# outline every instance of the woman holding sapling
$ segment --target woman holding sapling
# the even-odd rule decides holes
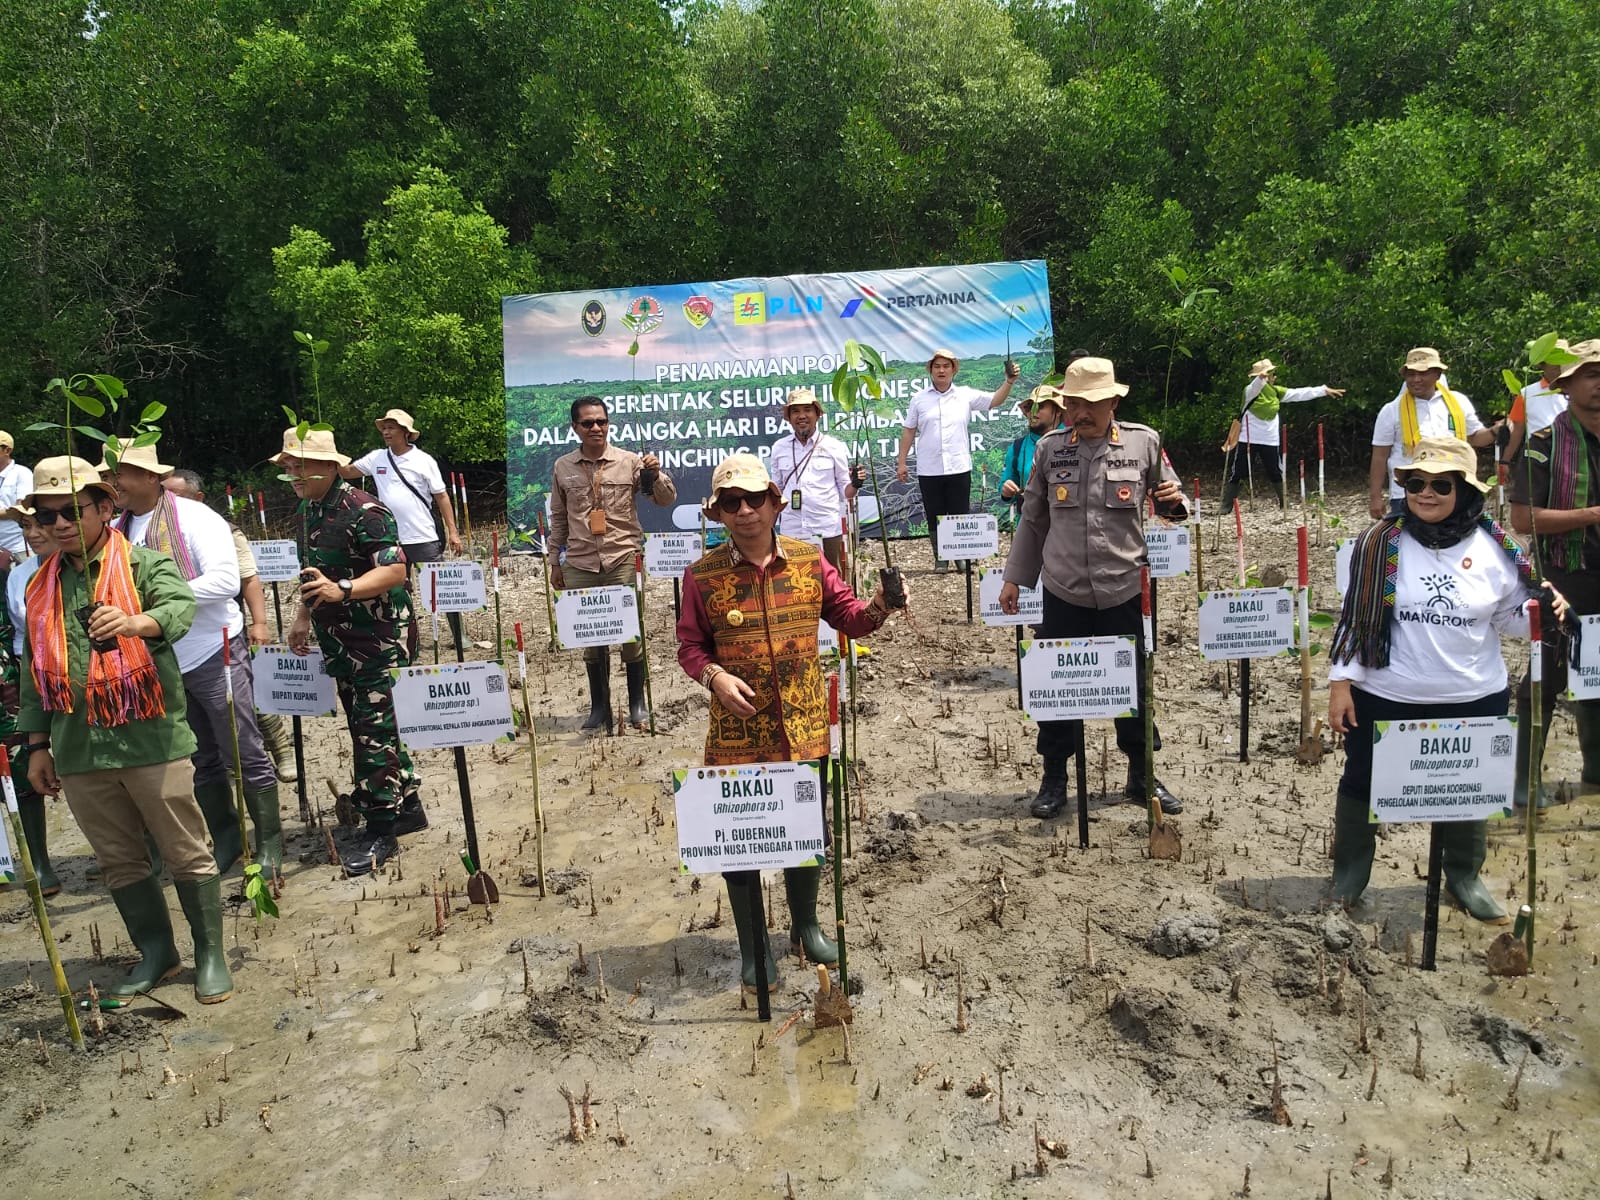
[[[1329,725],[1346,736],[1346,763],[1336,798],[1333,893],[1346,907],[1357,902],[1369,881],[1375,849],[1375,826],[1368,821],[1373,758],[1371,731],[1375,721],[1505,715],[1510,697],[1500,642],[1502,635],[1527,636],[1526,601],[1538,596],[1560,621],[1567,616],[1566,600],[1546,583],[1542,596],[1522,550],[1483,510],[1488,485],[1478,481],[1474,449],[1458,438],[1422,438],[1410,463],[1392,473],[1405,492],[1405,511],[1376,522],[1356,540],[1350,578],[1330,657]],[[1507,924],[1507,914],[1478,877],[1486,852],[1486,821],[1439,822],[1446,887],[1463,908],[1478,921]]]
[[[710,721],[704,756],[706,766],[825,759],[829,752],[827,694],[816,642],[820,619],[854,639],[877,630],[890,615],[881,585],[868,604],[857,599],[817,545],[776,535],[774,524],[786,504],[758,456],[738,452],[721,461],[713,473],[712,494],[702,506],[707,519],[728,526],[730,540],[702,557],[684,573],[682,612],[677,627],[679,665],[710,692]],[[814,962],[837,963],[837,945],[824,935],[815,918],[820,866],[785,869],[792,946]],[[756,987],[754,894],[759,885],[759,871],[724,873],[740,945],[743,984]],[[766,969],[769,987],[778,981],[770,944]]]

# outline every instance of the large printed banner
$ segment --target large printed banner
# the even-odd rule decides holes
[[[529,528],[546,506],[554,461],[577,448],[569,407],[579,396],[600,395],[612,412],[611,441],[631,451],[656,454],[677,485],[678,503],[665,509],[643,500],[639,512],[646,531],[700,530],[699,501],[709,493],[713,466],[736,449],[767,455],[774,441],[789,432],[780,407],[790,387],[810,386],[824,404],[823,430],[841,438],[858,460],[870,451],[889,529],[900,536],[927,530],[915,484],[895,482],[894,463],[906,408],[915,392],[929,385],[925,364],[934,349],[950,349],[961,361],[955,383],[993,392],[1003,381],[1007,341],[1021,372],[1012,397],[1022,397],[1054,368],[1046,263],[1024,262],[744,279],[631,289],[510,296],[503,299],[509,520]],[[1014,401],[971,418],[974,507],[997,508],[1005,446],[1025,430]],[[842,413],[826,392],[848,338],[876,347],[893,370],[883,400],[855,413]],[[859,501],[863,525],[875,525],[880,514],[869,487]]]

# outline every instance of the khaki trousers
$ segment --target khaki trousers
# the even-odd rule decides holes
[[[175,882],[193,882],[215,875],[219,869],[206,843],[206,823],[193,792],[193,765],[188,758],[140,767],[109,769],[64,775],[61,782],[68,806],[95,853],[105,885],[112,890],[134,884],[149,876],[152,868],[143,836],[149,830]]]

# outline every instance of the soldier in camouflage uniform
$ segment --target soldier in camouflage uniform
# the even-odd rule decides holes
[[[398,851],[396,823],[404,798],[417,792],[419,782],[397,732],[388,669],[410,665],[416,657],[418,636],[406,583],[406,566],[394,516],[373,497],[348,485],[334,469],[350,461],[337,451],[331,432],[310,431],[303,443],[292,428],[284,433],[283,451],[271,461],[283,465],[301,502],[303,562],[300,609],[287,638],[291,648],[304,653],[314,627],[328,674],[334,678],[354,748],[356,787],[353,800],[368,822],[344,864],[352,876],[378,868]]]

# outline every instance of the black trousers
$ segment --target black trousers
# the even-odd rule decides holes
[[[938,558],[937,533],[938,517],[948,515],[967,515],[970,511],[971,474],[970,470],[958,474],[930,476],[918,475],[917,482],[928,524],[928,531],[936,562]]]
[[[1040,628],[1043,638],[1064,638],[1121,635],[1133,635],[1136,646],[1136,660],[1139,666],[1138,699],[1141,715],[1146,701],[1143,667],[1142,604],[1139,596],[1104,610],[1070,604],[1045,587],[1043,591],[1043,624]],[[1037,751],[1045,759],[1070,757],[1075,751],[1082,721],[1041,721],[1038,726]],[[1117,747],[1135,764],[1142,764],[1144,749],[1144,725],[1142,715],[1115,719]],[[1159,750],[1161,742],[1158,729],[1155,736],[1155,748]]]
[[[1373,759],[1372,734],[1374,722],[1384,720],[1506,715],[1510,696],[1509,687],[1473,701],[1416,704],[1387,699],[1362,690],[1359,686],[1352,686],[1351,691],[1358,728],[1345,738],[1345,768],[1338,787],[1339,792],[1365,801],[1370,800]]]
[[[1546,628],[1542,633],[1542,727],[1548,731],[1556,698],[1565,694],[1568,684],[1568,666],[1565,638]],[[1545,576],[1567,600],[1574,614],[1600,614],[1600,574],[1588,571],[1570,572],[1547,565]],[[1517,688],[1518,707],[1531,710],[1531,678],[1525,673]],[[1580,661],[1592,665],[1595,655],[1600,655],[1600,647],[1586,642],[1579,647]],[[1588,709],[1600,709],[1600,701],[1591,700],[1576,702]]]
[[[1247,443],[1241,440],[1236,446],[1233,456],[1229,482],[1237,484],[1252,476],[1258,480],[1269,480],[1276,486],[1283,480],[1278,445]]]

